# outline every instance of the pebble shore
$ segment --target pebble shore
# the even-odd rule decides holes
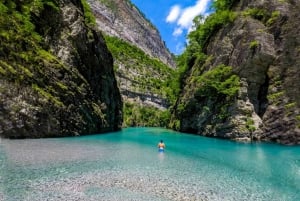
[[[114,169],[112,170],[107,170],[87,173],[79,172],[69,174],[66,172],[49,177],[50,178],[44,177],[35,181],[24,181],[20,187],[26,189],[23,194],[9,194],[9,196],[3,196],[1,201],[4,201],[3,197],[6,197],[8,201],[13,200],[36,201],[46,200],[49,201],[101,201],[119,201],[117,200],[130,201],[138,200],[151,201],[155,200],[160,201],[174,200],[172,201],[200,201],[213,200],[213,194],[208,192],[200,192],[198,184],[190,185],[184,183],[180,184],[173,180],[166,177],[156,177],[150,171],[145,174],[135,173],[131,171],[126,171]]]

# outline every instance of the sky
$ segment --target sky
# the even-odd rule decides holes
[[[194,18],[199,15],[207,16],[210,11],[211,5],[212,0],[131,0],[145,15],[147,19],[151,21],[158,29],[162,38],[162,40],[166,42],[167,47],[170,51],[176,55],[178,55],[182,53],[184,49],[187,42],[186,37],[189,32],[192,28],[192,22]]]

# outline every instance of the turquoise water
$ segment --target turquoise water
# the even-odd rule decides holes
[[[300,147],[293,147],[262,143],[252,144],[246,144],[191,135],[181,134],[169,130],[157,128],[127,128],[120,132],[98,135],[69,138],[18,140],[0,140],[0,201],[29,200],[37,201],[46,200],[183,200],[229,200],[296,201],[300,200]],[[166,153],[158,153],[156,145],[161,138],[166,144]]]

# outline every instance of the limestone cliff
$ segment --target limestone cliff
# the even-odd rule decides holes
[[[116,130],[120,128],[122,120],[122,102],[113,71],[113,60],[101,34],[92,27],[93,21],[85,1],[73,0],[23,1],[19,0],[15,1],[8,0],[0,3],[1,12],[0,19],[0,92],[0,135],[10,138],[69,136],[96,133]]]
[[[192,36],[198,39],[198,44],[201,48],[198,52],[203,54],[202,59],[198,56],[189,60],[189,68],[186,75],[185,84],[181,97],[177,103],[173,118],[173,126],[182,131],[187,131],[209,136],[228,138],[238,140],[255,140],[272,141],[284,144],[300,144],[300,67],[300,29],[298,25],[300,21],[299,11],[300,7],[300,1],[278,1],[272,0],[268,1],[243,0],[239,1],[225,1],[231,3],[229,7],[217,10],[216,14],[207,18],[207,23],[199,26]],[[203,33],[204,27],[213,27],[206,38],[197,33]],[[239,84],[236,86],[237,76]],[[223,73],[221,77],[219,72]]]
[[[167,49],[164,43],[161,39],[160,35],[158,31],[145,17],[138,9],[135,5],[134,5],[128,0],[88,0],[92,10],[95,15],[97,24],[105,34],[117,37],[126,41],[140,48],[144,52],[152,57],[157,58],[167,65],[171,67],[175,67],[175,64],[171,54]]]

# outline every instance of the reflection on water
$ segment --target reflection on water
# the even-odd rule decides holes
[[[293,201],[300,200],[300,147],[291,147],[269,144],[246,144],[182,134],[159,128],[128,128],[120,132],[98,135],[70,138],[23,140],[0,140],[0,201],[28,200],[32,201],[49,200],[126,200],[249,200],[274,201],[278,200]],[[163,138],[167,145],[166,153],[159,153],[157,149],[157,142]]]
[[[163,152],[158,152],[158,158],[160,162],[163,162],[165,157],[165,153]]]

